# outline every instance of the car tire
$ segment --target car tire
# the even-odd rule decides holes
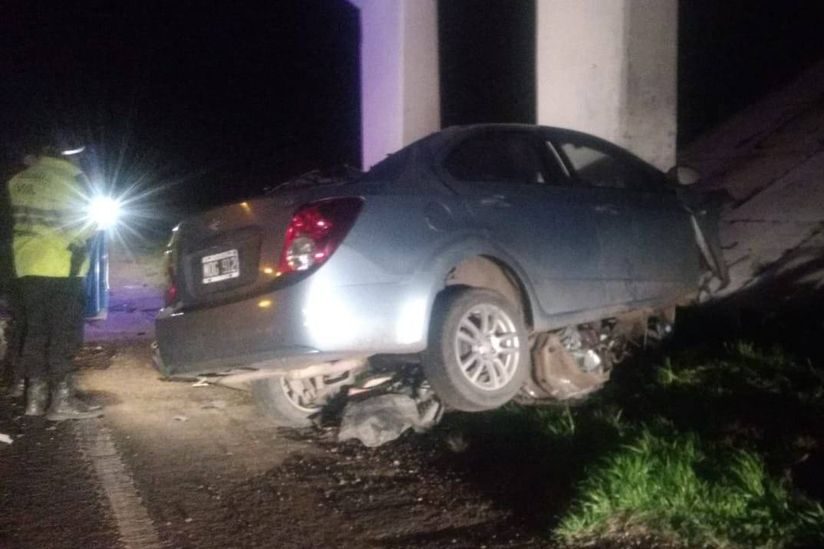
[[[252,382],[252,395],[260,411],[277,425],[285,427],[308,427],[312,425],[312,417],[321,411],[322,406],[314,406],[301,404],[292,394],[284,376],[276,376]]]
[[[446,405],[456,410],[472,412],[484,411],[500,407],[514,398],[529,375],[530,359],[528,337],[521,309],[495,291],[475,288],[447,289],[436,301],[431,323],[428,349],[424,353],[422,364],[424,373],[435,392]]]

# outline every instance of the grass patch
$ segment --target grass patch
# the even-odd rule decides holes
[[[542,512],[544,526],[555,539],[572,546],[656,542],[669,546],[752,547],[824,547],[824,490],[817,494],[807,482],[799,482],[801,467],[806,463],[824,463],[824,374],[812,364],[774,349],[763,351],[742,342],[718,350],[677,352],[667,357],[646,357],[617,368],[613,381],[599,394],[580,406],[543,408],[508,407],[488,415],[464,417],[462,428],[481,444],[487,463],[518,461],[522,467],[506,481],[520,481],[531,498],[530,509]],[[492,467],[487,475],[494,479],[507,469]],[[518,477],[533,474],[529,482]]]
[[[643,430],[634,440],[609,455],[590,471],[580,485],[577,499],[556,530],[557,537],[568,543],[586,543],[613,538],[642,537],[651,536],[665,542],[688,546],[741,547],[771,547],[811,543],[819,537],[824,517],[824,511],[819,505],[790,495],[785,483],[769,477],[759,456],[745,451],[717,451],[709,455],[695,435],[663,436]]]
[[[824,512],[820,504],[798,493],[792,482],[792,467],[810,451],[809,439],[821,440],[822,396],[824,376],[807,361],[797,360],[777,349],[762,351],[747,343],[737,343],[715,352],[682,352],[651,364],[630,365],[626,375],[586,407],[574,412],[584,427],[600,417],[599,428],[606,426],[602,410],[605,405],[622,412],[620,423],[611,422],[618,445],[604,446],[580,477],[573,500],[554,532],[565,542],[590,541],[635,533],[686,546],[745,547],[775,547],[813,545],[824,540]],[[799,448],[796,441],[807,440],[807,445]]]

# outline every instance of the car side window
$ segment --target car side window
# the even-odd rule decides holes
[[[461,181],[500,181],[516,183],[535,184],[545,182],[542,162],[531,134],[511,132],[502,132],[498,133],[487,133],[471,137],[458,145],[447,157],[444,163],[444,168],[454,178]]]
[[[614,188],[641,191],[664,191],[665,189],[660,180],[652,170],[644,169],[643,165],[592,144],[560,139],[555,142],[567,160],[578,180],[594,187]]]

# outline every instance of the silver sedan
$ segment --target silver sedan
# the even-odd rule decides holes
[[[424,384],[451,408],[475,412],[500,406],[517,396],[558,397],[558,371],[573,368],[586,375],[601,372],[616,358],[608,346],[631,332],[642,317],[645,331],[656,317],[657,329],[668,329],[673,305],[695,297],[704,272],[724,278],[712,208],[698,193],[686,187],[688,170],[674,169],[668,176],[612,143],[571,130],[521,125],[484,125],[451,128],[431,135],[395,153],[358,178],[285,184],[266,197],[229,205],[186,220],[176,228],[167,251],[170,282],[166,306],[157,318],[158,366],[166,375],[216,374],[228,382],[249,383],[264,410],[282,423],[302,424],[336,393],[374,382],[376,368],[386,373],[386,364],[420,364]],[[560,360],[550,358],[553,344],[564,354]]]

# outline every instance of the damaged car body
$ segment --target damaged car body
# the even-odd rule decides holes
[[[219,208],[183,221],[175,230],[167,252],[170,283],[166,305],[156,320],[158,368],[168,376],[216,375],[227,384],[249,385],[262,410],[282,424],[303,425],[335,396],[383,386],[414,385],[413,394],[433,394],[450,409],[478,411],[496,408],[515,398],[524,401],[578,398],[600,387],[633,340],[663,337],[671,328],[675,305],[694,299],[709,271],[723,282],[726,273],[721,260],[716,223],[717,202],[685,186],[681,168],[667,175],[613,144],[576,131],[525,125],[480,125],[451,128],[435,133],[395,153],[358,178],[279,187],[267,196]]]

